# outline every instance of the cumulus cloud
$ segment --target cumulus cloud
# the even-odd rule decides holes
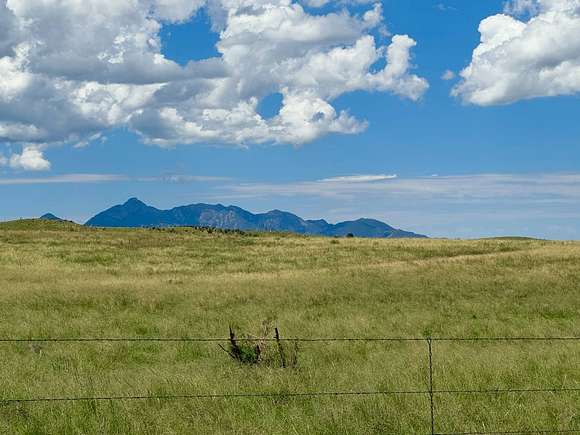
[[[386,47],[377,43],[371,33],[383,27],[383,11],[378,1],[360,13],[348,12],[349,1],[341,3],[340,11],[315,14],[308,13],[300,3],[290,0],[130,0],[0,0],[0,142],[15,144],[85,143],[106,133],[111,128],[126,127],[140,134],[145,142],[166,146],[183,143],[212,142],[246,145],[254,143],[306,143],[329,133],[354,134],[366,129],[366,122],[333,107],[333,100],[344,93],[358,90],[387,92],[413,100],[419,99],[428,87],[427,81],[412,73],[411,50],[417,43],[407,35],[395,35]],[[218,57],[180,65],[164,56],[159,33],[164,24],[187,22],[203,7],[208,9],[214,29],[219,30]],[[40,150],[26,145],[14,160],[14,167],[47,168]],[[279,114],[265,120],[258,112],[259,101],[274,93],[280,93],[283,98]],[[20,164],[22,157],[40,153],[35,165]],[[383,60],[385,67],[375,68]]]
[[[192,74],[215,76],[216,72],[205,63],[191,64],[183,68],[161,55],[158,34],[160,25],[151,11],[157,3],[136,1],[125,2],[89,0],[81,2],[74,0],[0,0],[0,23],[9,22],[13,27],[0,26],[0,32],[9,33],[7,37],[2,35],[1,41],[11,41],[8,49],[4,46],[0,60],[0,142],[27,142],[42,143],[82,141],[108,129],[125,124],[134,111],[151,100],[153,92],[169,80],[176,80]],[[186,12],[179,17],[174,13],[174,18],[186,18]]]
[[[504,3],[504,11],[506,14],[518,16],[530,15],[534,15],[538,13],[539,9],[538,0],[509,0]]]
[[[217,47],[223,62],[231,75],[211,82],[194,80],[168,84],[156,92],[156,102],[134,115],[129,125],[148,141],[162,145],[169,145],[182,142],[221,141],[241,144],[270,142],[300,144],[308,142],[328,133],[358,133],[366,128],[366,123],[356,119],[344,111],[338,113],[332,105],[332,100],[346,92],[357,90],[372,90],[387,91],[416,101],[429,86],[425,80],[411,73],[410,51],[416,42],[406,35],[395,35],[389,47],[377,47],[374,38],[366,32],[378,25],[382,18],[382,10],[379,4],[358,17],[345,12],[309,15],[300,4],[288,1],[270,2],[251,2],[227,1],[227,14]],[[257,112],[259,101],[273,93],[280,93],[283,98],[280,112],[270,119],[263,119]],[[386,67],[373,73],[372,66],[382,59],[387,59]]]
[[[24,147],[21,154],[13,154],[10,159],[9,163],[11,168],[32,171],[44,171],[50,169],[50,162],[44,158],[43,153],[38,147],[29,145]]]
[[[0,57],[6,56],[12,54],[12,49],[18,38],[19,32],[17,25],[17,21],[12,11],[7,8],[6,3],[0,0]]]
[[[153,2],[154,12],[154,16],[166,21],[175,22],[183,22],[190,18],[200,8],[205,5],[205,0],[157,0]]]
[[[519,100],[546,96],[569,95],[580,92],[580,0],[545,0],[523,1],[511,1],[506,6],[506,11],[517,15],[526,12],[533,14],[528,20],[520,20],[515,16],[500,14],[486,18],[480,24],[481,43],[474,51],[471,62],[461,73],[462,81],[453,89],[453,94],[468,103],[484,106],[488,105],[512,103]]]
[[[171,21],[186,20],[201,6],[201,2],[178,0],[133,0],[129,1],[99,0],[62,0],[5,0],[7,7],[16,18],[21,29],[21,43],[26,47],[27,69],[33,73],[74,80],[138,84],[165,81],[185,76],[187,72],[161,54],[161,44],[158,35],[162,20]]]

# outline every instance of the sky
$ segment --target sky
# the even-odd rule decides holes
[[[0,221],[50,213],[82,223],[104,209],[135,196],[159,209],[200,202],[237,205],[257,213],[279,208],[310,219],[324,218],[331,222],[367,217],[380,219],[396,227],[436,237],[465,238],[512,235],[580,240],[580,0],[340,0],[127,0],[0,0]]]

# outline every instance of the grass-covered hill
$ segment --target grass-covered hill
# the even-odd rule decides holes
[[[452,241],[420,239],[341,239],[273,234],[243,234],[189,229],[95,229],[64,222],[20,221],[0,224],[0,337],[226,337],[231,324],[240,335],[271,336],[277,324],[283,337],[580,336],[580,243],[527,240]],[[286,351],[297,355],[297,363],[282,369],[277,362],[275,346],[265,346],[263,361],[258,365],[237,363],[214,343],[0,343],[0,400],[10,398],[198,394],[264,392],[425,390],[428,382],[426,342],[303,343]],[[430,434],[428,395],[369,396],[72,402],[0,405],[0,434],[319,434]],[[434,342],[434,386],[437,390],[515,388],[580,387],[579,342]],[[437,432],[507,431],[525,428],[580,428],[579,393],[438,395],[435,399]]]

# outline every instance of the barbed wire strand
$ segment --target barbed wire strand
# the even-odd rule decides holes
[[[86,342],[228,342],[231,338],[201,337],[93,337],[81,338],[38,337],[36,338],[0,338],[0,343],[36,342],[36,343],[45,342],[79,343]],[[249,341],[272,342],[278,341],[293,342],[394,342],[405,342],[407,341],[418,342],[427,340],[429,337],[385,337],[351,338],[330,337],[324,338],[261,338],[250,337],[246,338],[238,338],[239,341]],[[431,337],[431,341],[443,342],[496,341],[580,341],[580,337],[573,337],[568,337]]]
[[[576,392],[580,392],[580,388],[572,387],[564,387],[562,388],[534,388],[524,389],[520,388],[510,389],[506,388],[504,389],[462,390],[434,390],[433,393],[436,394],[449,394],[453,395],[470,394],[516,394],[520,393],[524,394],[533,393],[559,393]]]
[[[506,435],[519,434],[523,435],[530,434],[543,434],[566,433],[580,433],[580,429],[559,429],[541,430],[538,429],[534,430],[507,431],[481,432],[483,431],[471,432],[457,432],[437,433],[434,435]]]
[[[68,397],[46,398],[6,399],[0,399],[0,403],[8,404],[13,403],[61,402],[89,401],[144,400],[174,400],[197,399],[233,399],[256,398],[293,398],[308,397],[341,396],[366,396],[381,395],[385,396],[392,395],[423,395],[428,393],[423,391],[407,390],[408,391],[334,391],[324,392],[268,393],[261,392],[255,393],[202,394],[166,395],[101,396],[99,397]]]
[[[254,393],[232,394],[199,394],[177,395],[160,395],[156,396],[150,395],[120,396],[80,397],[42,398],[16,399],[4,399],[0,400],[0,405],[14,404],[47,403],[52,402],[125,401],[162,400],[184,400],[207,399],[227,399],[250,398],[306,398],[310,397],[363,396],[390,395],[429,395],[430,391],[357,391],[353,392],[311,392],[289,393]],[[544,430],[537,429],[533,430],[505,431],[450,432],[431,432],[435,435],[486,435],[539,434],[572,433],[580,433],[580,429],[556,429]],[[453,391],[440,391],[434,390],[432,394],[443,393],[449,393]],[[526,390],[532,392],[534,392],[538,390]]]
[[[278,392],[268,393],[264,392],[246,393],[200,394],[172,395],[141,395],[86,397],[68,397],[9,399],[0,399],[0,403],[24,403],[47,402],[86,401],[129,400],[168,400],[191,399],[225,399],[248,398],[309,397],[336,396],[409,395],[431,395],[450,394],[454,395],[467,394],[495,394],[520,393],[524,394],[535,393],[551,393],[580,392],[580,388],[533,388],[531,389],[496,389],[474,390],[406,390],[372,391],[326,391],[304,392]]]

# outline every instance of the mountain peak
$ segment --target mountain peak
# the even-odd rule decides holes
[[[62,221],[62,219],[58,217],[51,213],[46,213],[39,218],[43,220],[58,221]]]
[[[128,199],[123,205],[146,205],[145,203],[140,200],[136,197],[132,197]]]

